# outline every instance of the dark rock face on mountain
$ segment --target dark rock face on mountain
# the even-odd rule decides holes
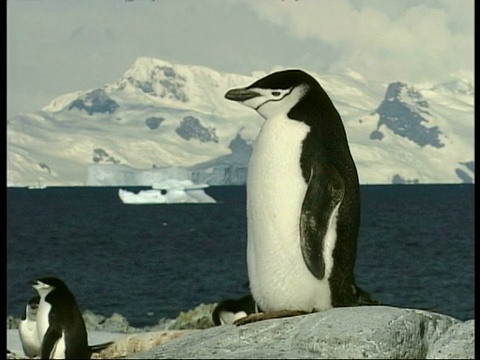
[[[115,101],[108,97],[103,89],[96,89],[86,94],[82,97],[75,100],[69,105],[68,110],[76,108],[80,110],[85,110],[89,115],[93,115],[95,113],[105,113],[112,114],[119,106]]]
[[[384,100],[376,111],[380,117],[377,127],[370,135],[370,139],[375,140],[382,140],[384,135],[380,130],[380,126],[384,125],[396,134],[412,141],[421,147],[429,145],[439,149],[444,146],[439,137],[442,133],[437,126],[429,127],[425,126],[429,123],[428,117],[432,117],[428,111],[429,105],[422,95],[414,89],[401,82],[398,82],[389,84]]]
[[[232,152],[232,154],[243,154],[248,160],[250,157],[251,153],[253,149],[252,145],[246,141],[241,136],[239,132],[234,139],[230,142],[229,147]]]
[[[239,131],[233,140],[229,143],[229,147],[232,152],[231,154],[225,155],[190,167],[192,181],[199,183],[207,183],[211,185],[245,185],[248,169],[248,163],[253,149],[252,145],[242,138]]]
[[[160,117],[151,117],[147,119],[146,122],[147,127],[151,130],[153,130],[157,129],[164,120],[164,118]]]
[[[182,76],[177,74],[172,67],[164,66],[154,66],[150,72],[149,80],[140,80],[131,76],[127,77],[127,81],[140,90],[145,93],[154,96],[178,100],[182,102],[187,102],[189,99],[183,88],[184,88],[187,80]]]
[[[101,148],[96,148],[93,150],[93,154],[92,161],[95,163],[109,163],[118,164],[120,161],[111,156],[107,151]]]
[[[474,161],[468,161],[464,162],[458,162],[462,165],[463,165],[468,169],[473,172],[474,172]]]
[[[202,142],[213,142],[218,143],[218,138],[215,132],[215,128],[211,128],[205,127],[201,124],[199,119],[192,116],[185,116],[182,121],[179,127],[175,130],[178,135],[184,139],[188,141],[192,138],[200,140]]]
[[[465,169],[460,168],[456,168],[455,171],[457,175],[462,181],[464,183],[473,183],[474,181],[472,177],[468,173]],[[467,169],[472,173],[474,173],[474,161],[469,161],[465,162],[460,162],[458,163]]]
[[[464,170],[457,168],[456,167],[455,171],[457,175],[462,181],[464,183],[473,183],[473,178],[467,174]]]
[[[418,184],[419,182],[419,180],[415,178],[416,179],[406,179],[399,175],[400,174],[395,174],[392,179],[392,184]]]
[[[51,173],[51,171],[48,165],[44,163],[38,163],[39,167],[43,169],[44,170],[45,170],[49,173]]]

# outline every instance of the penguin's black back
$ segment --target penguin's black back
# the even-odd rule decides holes
[[[353,305],[358,302],[358,295],[354,275],[360,219],[360,192],[358,174],[349,146],[346,132],[341,118],[329,96],[322,87],[314,78],[300,70],[293,70],[286,73],[287,78],[296,78],[298,82],[308,84],[309,90],[289,112],[287,116],[291,119],[303,122],[310,126],[310,131],[302,144],[301,166],[303,177],[307,183],[311,173],[312,165],[327,172],[334,168],[344,183],[344,197],[338,210],[337,225],[337,240],[333,252],[334,264],[329,281],[332,294],[332,306],[338,306]]]
[[[65,332],[65,346],[66,358],[82,358],[87,359],[91,357],[91,352],[88,346],[88,338],[84,320],[74,295],[62,281],[55,281],[44,279],[42,281],[56,287],[45,297],[45,301],[51,305],[49,316],[49,320],[50,326],[58,327],[59,330]]]

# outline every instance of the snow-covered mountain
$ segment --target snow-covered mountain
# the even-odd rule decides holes
[[[157,59],[142,57],[116,82],[94,89],[59,96],[38,112],[18,115],[7,120],[7,186],[23,186],[45,184],[49,186],[100,185],[150,185],[168,178],[189,179],[214,185],[244,183],[252,144],[263,122],[262,118],[252,110],[225,99],[224,94],[230,88],[247,85],[266,74],[261,71],[250,76],[222,73],[204,67],[173,64]],[[431,85],[410,85],[398,81],[387,84],[371,83],[351,69],[337,74],[318,74],[309,71],[327,91],[342,116],[362,184],[415,183],[451,183],[474,182],[474,91],[471,82],[460,79],[447,83]]]

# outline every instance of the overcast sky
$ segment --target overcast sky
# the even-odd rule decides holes
[[[454,75],[473,80],[474,0],[132,0],[7,0],[7,115],[39,110],[57,96],[69,92],[91,89],[117,81],[139,56],[151,56],[178,63],[203,65],[219,71],[249,74],[257,70],[270,71],[274,66],[297,67],[322,73],[333,73],[347,67],[359,72],[371,81],[391,82],[400,80],[411,83],[447,81]]]

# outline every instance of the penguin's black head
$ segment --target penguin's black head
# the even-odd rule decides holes
[[[305,95],[309,91],[315,87],[319,87],[318,83],[313,77],[301,70],[292,69],[276,72],[268,75],[256,81],[252,84],[244,88],[231,89],[225,95],[226,99],[236,101],[257,111],[260,115],[266,119],[281,114],[287,114],[291,108],[297,104]]]
[[[32,308],[37,308],[39,304],[40,298],[37,294],[36,296],[31,297],[28,302],[28,306]]]
[[[28,318],[33,321],[35,321],[38,309],[40,298],[39,296],[32,296],[34,297],[30,298],[25,309],[25,311],[23,315],[22,320],[24,320]]]
[[[37,279],[32,282],[32,286],[36,289],[40,296],[45,296],[46,295],[53,290],[58,289],[66,289],[68,290],[66,285],[65,284],[61,279],[54,277],[47,277],[43,278]]]

